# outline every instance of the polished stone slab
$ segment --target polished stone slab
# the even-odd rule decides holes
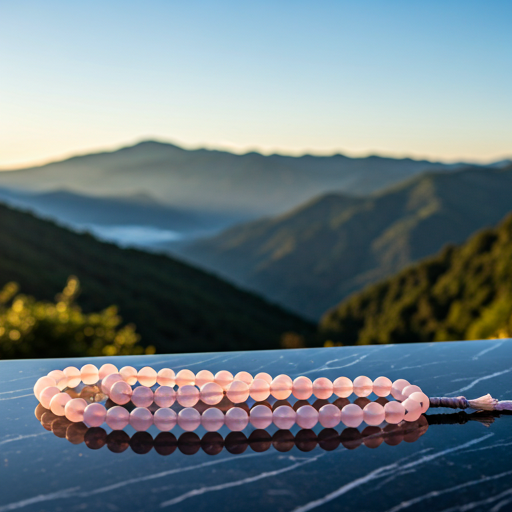
[[[316,443],[316,437],[293,428],[296,443],[276,442],[263,452],[257,452],[265,443],[247,445],[243,440],[230,438],[225,428],[219,432],[227,442],[216,455],[211,455],[212,447],[187,441],[178,427],[173,430],[179,445],[172,454],[163,457],[154,447],[146,454],[135,453],[148,449],[144,438],[121,453],[114,453],[106,446],[94,450],[103,442],[91,433],[87,443],[71,444],[55,423],[53,432],[45,429],[34,413],[37,402],[31,391],[34,381],[51,370],[72,365],[80,367],[87,360],[54,360],[0,361],[0,511],[114,510],[133,511],[164,510],[265,511],[419,511],[512,510],[512,416],[472,415],[445,410],[430,410],[427,414],[428,430],[385,439],[378,436],[348,440]],[[392,379],[404,378],[420,386],[430,396],[465,396],[472,399],[490,392],[497,399],[512,399],[512,340],[485,341],[252,352],[99,358],[93,363],[114,362],[119,368],[124,365],[181,368],[237,371],[286,373],[293,377],[306,374],[310,378],[366,375],[373,378],[383,374]],[[322,428],[319,424],[313,431],[323,440]],[[269,434],[280,439],[275,428],[269,428]],[[243,433],[248,437],[254,429],[249,426]],[[196,433],[202,439],[206,432],[201,428]],[[153,426],[149,433],[155,438],[158,433]]]

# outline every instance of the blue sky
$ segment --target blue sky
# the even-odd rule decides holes
[[[99,148],[111,148],[149,138],[172,141],[190,147],[222,147],[237,151],[254,150],[295,154],[344,152],[351,155],[380,154],[450,160],[490,161],[512,155],[512,1],[436,1],[422,2],[398,1],[250,2],[96,1],[80,2],[19,0],[0,3],[0,168],[8,168]]]

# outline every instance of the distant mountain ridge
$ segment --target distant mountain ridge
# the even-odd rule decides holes
[[[318,318],[328,309],[345,297],[371,283],[393,274],[415,261],[437,252],[447,243],[460,243],[478,229],[495,224],[512,208],[512,165],[504,169],[486,169],[472,167],[451,173],[427,173],[380,193],[364,198],[337,194],[327,194],[283,215],[236,226],[212,238],[198,241],[182,250],[185,258],[299,313],[313,319]]]

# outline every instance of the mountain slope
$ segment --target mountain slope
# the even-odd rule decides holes
[[[0,186],[40,191],[45,190],[65,189],[88,195],[122,195],[144,192],[173,206],[191,208],[232,215],[257,216],[282,212],[324,192],[333,190],[364,194],[380,189],[408,178],[429,168],[451,170],[461,165],[379,157],[351,158],[341,155],[296,157],[277,155],[266,156],[256,153],[237,155],[228,152],[202,149],[186,150],[171,144],[148,141],[115,151],[80,156],[38,167],[0,173]]]
[[[41,299],[51,299],[62,289],[69,275],[75,274],[81,281],[82,291],[79,302],[86,312],[100,310],[112,304],[117,305],[124,320],[135,323],[145,345],[154,345],[159,352],[211,351],[274,348],[278,347],[283,332],[295,332],[306,336],[314,332],[314,326],[292,314],[266,302],[258,297],[240,290],[206,273],[162,255],[155,255],[136,250],[124,250],[110,244],[100,242],[91,236],[78,234],[0,204],[0,286],[9,281],[18,281],[23,292]]]
[[[344,297],[370,283],[392,274],[414,261],[436,252],[447,242],[461,242],[477,229],[494,224],[512,209],[512,166],[502,170],[475,168],[449,173],[431,173],[417,177],[401,185],[374,196],[359,198],[334,194],[323,196],[287,214],[234,227],[213,238],[196,242],[182,250],[184,257],[269,298],[274,301],[311,318],[316,318]]]
[[[320,323],[325,336],[331,336],[345,344],[394,343],[445,340],[480,339],[490,337],[500,328],[506,327],[512,320],[512,215],[508,215],[498,227],[480,231],[459,247],[448,246],[436,256],[411,266],[397,274],[354,295],[326,313]]]

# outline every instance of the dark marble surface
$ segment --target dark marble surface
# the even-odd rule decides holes
[[[296,443],[277,442],[266,451],[258,452],[266,442],[247,445],[240,439],[226,438],[228,431],[219,431],[227,445],[207,446],[179,436],[183,433],[177,426],[172,432],[181,443],[171,455],[163,456],[151,447],[151,439],[140,439],[122,453],[114,453],[107,447],[92,449],[102,444],[101,430],[87,434],[88,443],[71,444],[57,423],[48,432],[34,414],[37,401],[31,392],[34,382],[48,371],[70,365],[80,367],[86,360],[56,360],[0,361],[0,511],[149,510],[280,511],[335,510],[396,512],[413,510],[458,511],[483,510],[495,512],[512,510],[512,416],[490,417],[469,416],[446,410],[430,410],[419,431],[384,438],[378,435],[363,440],[356,435],[341,436],[344,443],[337,446],[339,439],[322,433],[320,424],[313,431],[322,439],[331,439],[317,444],[312,433],[292,429]],[[311,378],[366,375],[373,378],[383,374],[392,379],[403,378],[422,387],[429,396],[455,396],[461,394],[473,399],[489,392],[497,399],[512,399],[512,339],[473,342],[300,350],[293,351],[152,356],[96,359],[93,363],[113,362],[120,367],[126,365],[180,368],[240,371],[286,373],[293,377],[304,374]],[[278,441],[279,435],[274,428],[267,431]],[[249,426],[243,433],[248,437],[254,429]],[[206,432],[201,428],[196,432],[201,439]],[[159,433],[152,427],[150,433],[154,438]],[[214,456],[205,451],[221,451]],[[129,426],[126,433],[134,435]]]

